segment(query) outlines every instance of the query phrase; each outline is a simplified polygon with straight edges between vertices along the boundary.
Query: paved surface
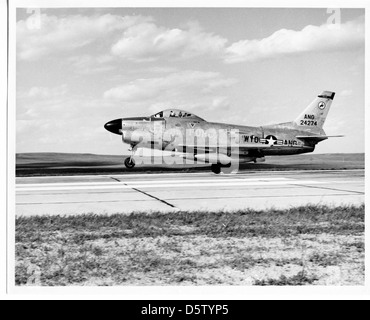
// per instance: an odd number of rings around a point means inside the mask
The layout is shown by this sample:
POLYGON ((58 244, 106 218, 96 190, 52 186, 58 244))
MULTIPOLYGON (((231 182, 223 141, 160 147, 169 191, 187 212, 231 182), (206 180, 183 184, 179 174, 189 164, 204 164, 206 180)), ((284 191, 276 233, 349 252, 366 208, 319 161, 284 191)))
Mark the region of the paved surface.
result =
POLYGON ((232 175, 215 175, 211 173, 171 174, 141 174, 119 175, 39 177, 16 178, 16 215, 63 215, 88 213, 105 214, 158 210, 166 212, 176 210, 217 210, 221 209, 230 210, 250 208, 254 209, 277 208, 287 208, 299 205, 318 204, 338 205, 345 204, 360 204, 364 202, 364 170, 347 170, 343 171, 290 171, 268 172, 249 172, 232 175))

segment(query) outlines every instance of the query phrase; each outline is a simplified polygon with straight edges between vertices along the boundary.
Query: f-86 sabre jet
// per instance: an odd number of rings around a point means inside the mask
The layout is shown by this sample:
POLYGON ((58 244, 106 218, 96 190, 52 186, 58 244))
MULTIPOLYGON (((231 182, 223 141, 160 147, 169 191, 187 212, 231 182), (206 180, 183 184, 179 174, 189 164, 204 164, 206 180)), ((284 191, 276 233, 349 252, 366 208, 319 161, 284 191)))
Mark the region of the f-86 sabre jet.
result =
POLYGON ((147 148, 175 152, 183 158, 201 163, 211 164, 211 171, 219 175, 223 167, 231 167, 234 163, 261 162, 265 161, 265 156, 292 155, 313 152, 318 143, 331 137, 341 137, 339 136, 327 136, 323 128, 324 123, 335 95, 335 92, 323 91, 294 121, 256 127, 209 122, 187 111, 176 109, 168 109, 147 117, 122 118, 110 121, 105 124, 105 129, 115 134, 122 136, 123 143, 129 144, 132 155, 124 160, 125 166, 130 169, 135 166, 134 155, 138 148, 147 148))

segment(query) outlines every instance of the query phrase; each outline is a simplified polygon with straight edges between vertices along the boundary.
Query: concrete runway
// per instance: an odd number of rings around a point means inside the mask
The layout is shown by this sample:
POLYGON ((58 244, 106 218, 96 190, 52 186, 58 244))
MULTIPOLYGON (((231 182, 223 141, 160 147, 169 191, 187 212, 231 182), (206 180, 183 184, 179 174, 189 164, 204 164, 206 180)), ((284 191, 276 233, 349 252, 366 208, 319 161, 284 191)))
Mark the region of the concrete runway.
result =
POLYGON ((337 205, 360 204, 364 202, 364 170, 306 171, 245 172, 233 175, 215 175, 211 173, 138 174, 115 175, 75 176, 35 177, 16 178, 16 216, 47 215, 63 215, 89 213, 102 214, 123 213, 127 214, 137 211, 160 211, 167 212, 177 210, 211 210, 264 209, 273 207, 279 209, 284 209, 300 205, 315 204, 337 205))

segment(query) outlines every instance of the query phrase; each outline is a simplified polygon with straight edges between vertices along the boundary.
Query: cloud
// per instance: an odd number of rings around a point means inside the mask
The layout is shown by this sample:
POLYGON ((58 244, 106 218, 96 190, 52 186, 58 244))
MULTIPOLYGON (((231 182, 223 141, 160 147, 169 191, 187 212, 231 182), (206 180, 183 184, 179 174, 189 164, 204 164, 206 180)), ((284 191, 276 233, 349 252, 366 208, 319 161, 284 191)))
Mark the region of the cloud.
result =
POLYGON ((198 24, 194 23, 189 24, 187 29, 180 29, 178 28, 170 29, 158 26, 152 22, 145 22, 130 27, 125 31, 123 36, 118 42, 114 44, 111 51, 115 55, 128 60, 139 62, 155 61, 161 58, 180 59, 186 59, 204 55, 218 55, 223 52, 227 40, 219 36, 209 33, 204 32, 198 24))
POLYGON ((66 85, 59 85, 61 86, 49 87, 33 87, 27 90, 19 88, 17 90, 17 102, 16 114, 17 120, 28 120, 53 119, 55 118, 60 120, 67 119, 71 119, 84 118, 88 114, 90 118, 97 115, 100 110, 104 110, 107 112, 116 105, 108 100, 101 98, 96 98, 85 93, 81 93, 78 89, 74 93, 73 88, 66 85))
POLYGON ((74 15, 63 17, 50 16, 46 14, 40 16, 41 28, 30 28, 29 19, 34 19, 34 16, 26 20, 22 20, 17 23, 17 50, 18 58, 22 60, 36 60, 56 52, 65 52, 84 47, 98 40, 105 40, 108 35, 130 27, 136 23, 146 21, 150 21, 151 17, 133 16, 127 16, 123 17, 109 14, 89 17, 78 15, 74 15))
POLYGON ((64 96, 68 91, 67 85, 62 85, 60 86, 51 88, 45 87, 33 87, 28 91, 26 95, 28 98, 39 99, 48 99, 57 97, 64 96))
POLYGON ((349 89, 341 91, 339 95, 343 97, 347 97, 352 96, 353 92, 353 91, 352 89, 349 89))
POLYGON ((58 16, 43 14, 40 17, 41 25, 40 29, 30 28, 29 19, 18 21, 17 26, 17 55, 20 60, 37 60, 47 56, 54 56, 73 51, 74 57, 69 61, 75 65, 77 72, 85 74, 102 72, 111 70, 115 58, 137 62, 149 62, 161 60, 184 60, 202 56, 208 58, 213 56, 223 60, 227 63, 247 62, 263 59, 308 52, 317 52, 350 49, 364 45, 364 17, 341 25, 327 24, 320 26, 314 26, 310 25, 299 31, 281 29, 265 39, 241 40, 228 46, 228 39, 216 34, 204 31, 198 23, 192 22, 181 28, 168 28, 160 25, 150 16, 120 16, 111 14, 87 16, 80 15, 58 16), (87 54, 76 51, 93 44, 92 53, 87 54), (100 60, 103 56, 110 61, 100 60))
POLYGON ((101 118, 89 118, 88 122, 84 121, 84 118, 80 118, 62 119, 58 117, 53 118, 17 120, 16 126, 17 152, 32 152, 54 150, 56 145, 63 152, 71 152, 78 144, 80 151, 88 151, 95 147, 97 152, 111 142, 105 132, 101 118), (101 140, 105 139, 104 143, 96 144, 97 139, 101 140), (94 142, 94 147, 90 144, 94 142))
POLYGON ((69 99, 70 94, 68 86, 64 84, 59 86, 51 87, 33 87, 28 90, 17 89, 17 120, 21 120, 43 118, 50 116, 57 110, 65 110, 65 104, 69 99))
POLYGON ((89 16, 75 15, 60 17, 44 14, 40 15, 41 28, 30 28, 30 20, 35 18, 33 16, 26 20, 22 20, 17 23, 17 55, 20 60, 36 60, 55 53, 70 52, 87 46, 96 43, 98 48, 105 50, 104 55, 108 54, 133 61, 154 61, 160 58, 185 59, 203 55, 222 54, 227 40, 219 36, 204 32, 197 23, 189 23, 185 29, 174 28, 170 29, 156 25, 153 18, 148 16, 121 16, 109 14, 89 16))
POLYGON ((88 75, 97 74, 114 70, 115 66, 111 63, 113 60, 112 56, 108 55, 101 55, 95 56, 94 55, 84 55, 74 56, 68 59, 74 71, 75 72, 82 75, 88 75))
POLYGON ((218 97, 214 97, 212 101, 212 106, 217 109, 220 108, 228 109, 230 107, 230 103, 228 97, 224 96, 216 96, 218 97))
MULTIPOLYGON (((102 56, 112 56, 137 62, 157 60, 161 58, 177 59, 186 59, 204 55, 222 55, 227 40, 211 33, 204 32, 197 23, 190 23, 183 29, 175 28, 171 29, 156 25, 152 17, 146 16, 121 16, 109 14, 89 16, 75 15, 60 17, 44 14, 40 15, 41 28, 30 28, 29 19, 18 21, 17 26, 17 55, 20 60, 34 61, 53 54, 60 54, 77 50, 96 43, 94 50, 103 50, 102 56)), ((84 74, 88 70, 85 66, 90 64, 88 56, 83 54, 75 54, 73 62, 80 68, 76 69, 84 74), (75 59, 81 57, 81 62, 75 59)))
POLYGON ((310 52, 319 52, 328 51, 347 50, 363 46, 365 37, 364 32, 364 18, 362 18, 342 24, 343 25, 326 24, 319 26, 314 26, 310 25, 299 31, 281 29, 270 36, 266 38, 258 40, 244 40, 234 43, 226 49, 225 63, 233 63, 253 61, 270 58, 276 58, 282 56, 310 52))
POLYGON ((237 80, 232 78, 224 78, 220 73, 214 72, 205 72, 190 70, 168 74, 161 77, 156 77, 136 80, 108 90, 104 94, 104 99, 116 104, 128 116, 153 114, 161 110, 172 108, 177 108, 196 113, 205 116, 213 111, 223 109, 229 109, 231 104, 229 100, 228 92, 228 88, 237 83, 237 80))
POLYGON ((216 90, 229 87, 237 82, 235 79, 226 79, 222 78, 221 74, 216 72, 186 71, 174 73, 162 77, 143 79, 138 79, 129 83, 108 90, 104 93, 104 97, 110 99, 116 99, 127 102, 142 101, 150 99, 154 99, 160 96, 172 96, 181 94, 186 95, 191 92, 196 92, 199 94, 205 94, 216 91, 216 90))

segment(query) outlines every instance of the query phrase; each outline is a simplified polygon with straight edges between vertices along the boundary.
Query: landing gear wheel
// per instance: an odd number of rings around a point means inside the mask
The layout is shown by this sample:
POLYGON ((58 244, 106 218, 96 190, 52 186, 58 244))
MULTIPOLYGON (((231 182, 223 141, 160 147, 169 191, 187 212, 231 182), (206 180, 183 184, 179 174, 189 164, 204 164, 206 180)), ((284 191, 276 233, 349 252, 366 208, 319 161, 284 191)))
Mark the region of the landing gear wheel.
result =
POLYGON ((129 157, 127 158, 126 158, 124 162, 125 166, 129 169, 131 169, 135 167, 135 162, 133 158, 129 157))
POLYGON ((221 172, 221 167, 219 165, 213 164, 212 164, 211 168, 212 172, 216 174, 220 174, 221 172))

